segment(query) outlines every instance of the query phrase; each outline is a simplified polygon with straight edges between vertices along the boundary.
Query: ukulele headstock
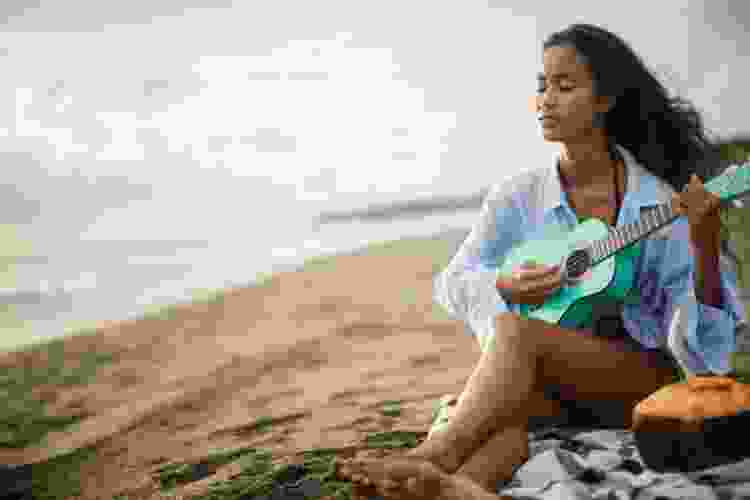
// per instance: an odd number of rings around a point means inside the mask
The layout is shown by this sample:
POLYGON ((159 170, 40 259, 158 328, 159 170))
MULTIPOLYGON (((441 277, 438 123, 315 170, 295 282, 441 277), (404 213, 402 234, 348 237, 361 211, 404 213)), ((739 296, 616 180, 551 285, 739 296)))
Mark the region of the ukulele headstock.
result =
POLYGON ((731 164, 721 175, 703 184, 706 190, 716 195, 722 200, 722 205, 750 191, 750 162, 747 162, 742 165, 731 164))

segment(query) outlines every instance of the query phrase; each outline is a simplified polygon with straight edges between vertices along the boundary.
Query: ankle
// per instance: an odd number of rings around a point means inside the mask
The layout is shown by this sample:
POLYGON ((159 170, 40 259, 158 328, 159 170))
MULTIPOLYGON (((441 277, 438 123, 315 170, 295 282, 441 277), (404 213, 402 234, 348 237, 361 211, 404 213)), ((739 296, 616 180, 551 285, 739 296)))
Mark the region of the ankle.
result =
POLYGON ((477 439, 476 435, 465 433, 458 430, 454 432, 445 432, 441 437, 443 452, 441 456, 444 467, 444 470, 448 470, 452 473, 458 470, 463 464, 478 448, 480 443, 477 439))
POLYGON ((478 478, 466 473, 459 470, 453 474, 454 479, 460 482, 467 482, 472 483, 481 487, 485 491, 494 495, 497 495, 497 491, 498 489, 497 485, 500 480, 493 480, 485 478, 478 478))

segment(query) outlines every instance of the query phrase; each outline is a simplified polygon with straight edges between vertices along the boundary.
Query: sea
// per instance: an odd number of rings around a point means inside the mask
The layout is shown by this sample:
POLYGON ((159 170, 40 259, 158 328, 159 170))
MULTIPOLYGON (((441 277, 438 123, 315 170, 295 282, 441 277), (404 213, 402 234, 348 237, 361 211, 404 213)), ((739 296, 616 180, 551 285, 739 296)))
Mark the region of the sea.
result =
POLYGON ((21 252, 7 264, 13 278, 0 285, 0 351, 14 350, 114 322, 136 318, 171 305, 198 300, 227 289, 249 286, 273 273, 297 269, 309 258, 353 252, 371 244, 413 237, 429 237, 445 233, 457 241, 464 236, 477 216, 479 206, 452 209, 449 202, 440 208, 425 211, 396 207, 387 214, 369 217, 366 203, 350 208, 359 211, 357 216, 348 216, 322 223, 319 214, 301 209, 295 213, 293 199, 274 209, 269 207, 267 221, 261 225, 261 215, 216 217, 195 225, 192 238, 169 238, 176 232, 164 231, 163 236, 144 238, 145 230, 125 230, 125 226, 140 227, 160 224, 157 216, 158 206, 154 204, 140 216, 137 210, 121 210, 108 221, 106 215, 97 220, 98 226, 119 228, 107 237, 77 234, 39 226, 17 226, 16 237, 29 243, 30 251, 21 252))

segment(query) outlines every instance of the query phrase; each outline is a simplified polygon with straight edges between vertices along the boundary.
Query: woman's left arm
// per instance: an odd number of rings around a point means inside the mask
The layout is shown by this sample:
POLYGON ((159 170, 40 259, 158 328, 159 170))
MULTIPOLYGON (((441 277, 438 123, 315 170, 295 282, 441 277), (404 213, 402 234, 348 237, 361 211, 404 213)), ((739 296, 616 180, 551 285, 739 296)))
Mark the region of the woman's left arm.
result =
POLYGON ((710 241, 702 240, 700 243, 693 241, 692 244, 695 250, 695 271, 694 280, 695 294, 698 301, 704 304, 718 308, 723 308, 722 287, 719 265, 720 255, 720 242, 717 237, 717 241, 710 241))
POLYGON ((674 193, 672 197, 672 210, 675 215, 686 215, 688 219, 690 242, 694 252, 695 273, 694 278, 695 295, 698 301, 704 304, 718 308, 723 306, 721 277, 719 264, 721 251, 720 246, 720 237, 721 221, 719 213, 720 203, 720 198, 706 190, 698 175, 692 174, 690 181, 680 193, 674 193))

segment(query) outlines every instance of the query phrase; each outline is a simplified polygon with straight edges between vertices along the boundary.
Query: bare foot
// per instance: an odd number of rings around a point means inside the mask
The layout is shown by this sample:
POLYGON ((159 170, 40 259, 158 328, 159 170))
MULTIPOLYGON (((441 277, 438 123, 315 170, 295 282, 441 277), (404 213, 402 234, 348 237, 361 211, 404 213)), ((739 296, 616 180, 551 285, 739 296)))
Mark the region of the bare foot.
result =
POLYGON ((335 458, 336 476, 340 479, 351 481, 352 485, 351 500, 367 500, 379 494, 374 484, 362 472, 361 467, 358 465, 360 461, 353 459, 345 459, 335 458))
POLYGON ((376 492, 386 498, 393 498, 405 500, 419 500, 423 499, 440 500, 497 500, 498 496, 489 492, 465 476, 446 474, 430 462, 403 458, 395 458, 387 460, 363 460, 351 461, 348 466, 351 475, 360 479, 356 483, 365 487, 365 480, 370 488, 375 487, 376 492))
POLYGON ((435 433, 428 439, 415 448, 404 454, 405 458, 429 462, 437 467, 442 471, 449 474, 453 473, 459 469, 462 464, 462 460, 456 447, 447 437, 447 432, 442 430, 435 433))
MULTIPOLYGON (((407 452, 405 457, 428 461, 447 473, 453 473, 459 469, 466 458, 471 455, 471 450, 464 445, 464 439, 459 439, 448 431, 448 427, 444 424, 439 428, 432 430, 425 441, 414 449, 407 452)), ((457 411, 461 398, 451 394, 443 396, 443 403, 447 403, 447 422, 451 421, 457 411)), ((472 446, 467 441, 465 445, 472 446)))

